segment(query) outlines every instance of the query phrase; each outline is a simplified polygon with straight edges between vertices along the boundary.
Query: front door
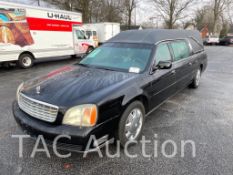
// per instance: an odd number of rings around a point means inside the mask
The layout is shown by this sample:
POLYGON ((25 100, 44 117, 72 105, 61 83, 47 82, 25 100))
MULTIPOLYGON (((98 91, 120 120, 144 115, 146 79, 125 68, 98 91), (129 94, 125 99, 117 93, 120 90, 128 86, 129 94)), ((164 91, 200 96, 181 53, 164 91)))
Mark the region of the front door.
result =
POLYGON ((85 54, 87 51, 90 45, 89 41, 85 35, 85 34, 81 28, 75 27, 74 29, 73 27, 73 31, 74 45, 74 49, 76 54, 85 54))
MULTIPOLYGON (((152 81, 151 85, 151 89, 150 93, 151 99, 150 109, 152 109, 156 107, 156 106, 160 104, 169 97, 173 94, 175 93, 175 73, 177 72, 175 72, 173 67, 169 68, 171 69, 158 69, 152 76, 151 74, 152 81)), ((161 61, 172 61, 172 57, 167 43, 163 43, 159 45, 158 44, 156 51, 155 57, 156 63, 157 64, 161 61)))

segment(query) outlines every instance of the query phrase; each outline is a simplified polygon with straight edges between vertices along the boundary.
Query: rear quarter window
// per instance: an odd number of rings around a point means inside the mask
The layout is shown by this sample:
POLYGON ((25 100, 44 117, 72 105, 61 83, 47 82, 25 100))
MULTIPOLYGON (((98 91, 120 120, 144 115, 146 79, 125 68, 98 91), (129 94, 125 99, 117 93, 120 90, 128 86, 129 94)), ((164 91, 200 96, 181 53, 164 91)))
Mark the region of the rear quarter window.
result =
POLYGON ((189 38, 189 41, 192 47, 193 51, 194 54, 204 50, 204 48, 202 44, 198 43, 195 39, 191 38, 189 38))

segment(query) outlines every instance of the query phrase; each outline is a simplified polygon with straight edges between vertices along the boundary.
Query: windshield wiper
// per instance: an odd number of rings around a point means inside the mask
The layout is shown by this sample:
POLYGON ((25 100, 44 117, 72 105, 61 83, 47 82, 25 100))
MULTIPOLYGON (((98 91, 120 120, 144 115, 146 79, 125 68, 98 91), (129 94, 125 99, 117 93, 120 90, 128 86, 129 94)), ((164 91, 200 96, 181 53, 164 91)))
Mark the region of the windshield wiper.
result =
POLYGON ((85 67, 91 68, 89 67, 92 67, 86 64, 79 63, 78 65, 85 67))
POLYGON ((91 65, 90 65, 79 63, 78 65, 85 67, 97 69, 100 69, 112 71, 118 71, 110 68, 97 66, 91 65))
POLYGON ((112 71, 116 71, 116 70, 108 68, 102 67, 96 67, 94 68, 100 69, 112 71))

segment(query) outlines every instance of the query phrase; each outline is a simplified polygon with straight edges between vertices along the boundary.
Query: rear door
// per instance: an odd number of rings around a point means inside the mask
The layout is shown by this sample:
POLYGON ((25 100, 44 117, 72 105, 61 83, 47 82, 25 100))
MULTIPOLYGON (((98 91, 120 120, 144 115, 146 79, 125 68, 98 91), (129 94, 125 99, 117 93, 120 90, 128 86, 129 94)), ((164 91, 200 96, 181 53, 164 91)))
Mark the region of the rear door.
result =
POLYGON ((177 90, 184 88, 190 84, 193 78, 193 56, 191 55, 191 51, 189 45, 189 43, 185 40, 178 40, 170 42, 170 46, 172 50, 174 59, 173 66, 175 72, 176 78, 176 86, 177 90))
MULTIPOLYGON (((152 109, 158 105, 172 95, 176 91, 175 84, 175 71, 173 67, 173 66, 169 69, 158 69, 152 76, 151 74, 152 80, 150 94, 148 94, 152 97, 151 102, 150 108, 152 109)), ((167 43, 162 43, 158 45, 156 49, 155 60, 157 65, 159 62, 160 61, 172 61, 172 56, 169 47, 167 43)))

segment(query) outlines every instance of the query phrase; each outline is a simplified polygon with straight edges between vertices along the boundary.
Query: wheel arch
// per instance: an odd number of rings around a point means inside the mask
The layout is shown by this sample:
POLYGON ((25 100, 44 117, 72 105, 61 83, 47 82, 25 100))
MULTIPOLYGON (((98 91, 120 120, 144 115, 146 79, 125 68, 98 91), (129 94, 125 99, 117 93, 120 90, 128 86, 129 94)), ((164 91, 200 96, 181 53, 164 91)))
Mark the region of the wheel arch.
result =
POLYGON ((29 51, 23 51, 23 52, 19 54, 18 59, 18 61, 20 57, 24 54, 28 54, 32 56, 33 60, 35 60, 35 57, 33 53, 29 51))
POLYGON ((124 106, 124 111, 132 102, 136 101, 140 101, 143 105, 145 109, 145 113, 148 113, 149 111, 149 101, 147 97, 145 97, 147 96, 142 94, 140 95, 139 95, 129 100, 124 106))

